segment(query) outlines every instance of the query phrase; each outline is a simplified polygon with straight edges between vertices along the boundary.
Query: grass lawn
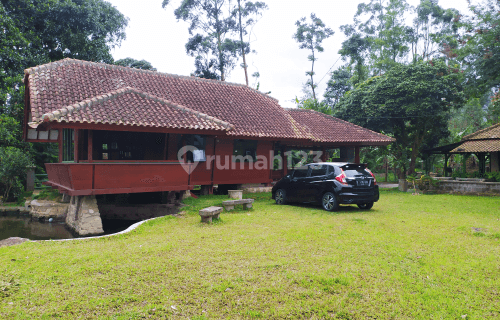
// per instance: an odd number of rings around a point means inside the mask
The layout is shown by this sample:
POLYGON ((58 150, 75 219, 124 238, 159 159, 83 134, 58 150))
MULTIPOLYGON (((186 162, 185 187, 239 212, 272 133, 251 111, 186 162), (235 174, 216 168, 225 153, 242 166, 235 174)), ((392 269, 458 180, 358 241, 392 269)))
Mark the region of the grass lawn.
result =
POLYGON ((165 217, 144 224, 132 233, 108 238, 82 241, 26 243, 17 246, 0 248, 0 319, 73 319, 77 318, 122 319, 166 318, 171 319, 245 319, 250 318, 273 319, 320 319, 327 318, 350 319, 471 319, 500 318, 500 198, 441 195, 413 195, 394 191, 382 191, 380 200, 371 211, 358 210, 356 206, 344 207, 337 213, 328 213, 315 206, 277 206, 269 199, 270 194, 248 195, 257 198, 253 210, 222 214, 220 220, 210 225, 202 225, 196 210, 210 205, 219 204, 226 196, 213 196, 187 200, 188 207, 184 218, 165 217))

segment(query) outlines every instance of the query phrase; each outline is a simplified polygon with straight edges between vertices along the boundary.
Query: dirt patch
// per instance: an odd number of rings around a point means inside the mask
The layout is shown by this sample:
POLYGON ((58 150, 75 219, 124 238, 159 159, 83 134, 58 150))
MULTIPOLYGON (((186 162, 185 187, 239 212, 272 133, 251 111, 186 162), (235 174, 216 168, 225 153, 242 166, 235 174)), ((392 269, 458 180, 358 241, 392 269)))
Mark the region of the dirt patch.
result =
POLYGON ((0 240, 0 247, 17 245, 27 241, 29 241, 29 239, 16 237, 10 237, 10 238, 2 240, 0 240))

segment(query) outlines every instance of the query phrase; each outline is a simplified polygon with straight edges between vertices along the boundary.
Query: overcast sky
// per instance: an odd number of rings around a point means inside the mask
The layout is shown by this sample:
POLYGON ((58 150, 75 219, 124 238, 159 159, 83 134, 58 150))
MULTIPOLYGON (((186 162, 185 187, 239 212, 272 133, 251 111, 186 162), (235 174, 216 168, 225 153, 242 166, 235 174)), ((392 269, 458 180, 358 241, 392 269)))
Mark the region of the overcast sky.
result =
MULTIPOLYGON (((339 26, 351 23, 360 0, 260 0, 265 2, 269 7, 253 30, 253 36, 251 46, 258 53, 246 56, 249 67, 250 86, 255 87, 253 79, 250 75, 257 71, 260 73, 260 90, 264 92, 271 91, 271 96, 279 100, 282 107, 294 107, 295 105, 291 100, 302 95, 302 85, 307 79, 305 73, 311 65, 307 58, 309 51, 300 48, 292 36, 296 30, 295 22, 300 18, 315 13, 329 27, 335 31, 334 35, 323 42, 325 51, 318 55, 318 60, 315 65, 315 82, 321 81, 317 90, 317 95, 322 97, 329 77, 328 72, 333 67, 332 71, 343 63, 337 53, 344 38, 339 26)), ((170 5, 164 10, 161 6, 162 0, 107 0, 121 12, 130 19, 126 31, 127 39, 112 52, 115 60, 129 57, 139 60, 148 60, 158 71, 181 75, 188 75, 194 71, 194 59, 186 54, 185 45, 189 36, 188 23, 176 20, 173 12, 181 0, 172 0, 170 5)), ((467 0, 440 0, 439 4, 445 8, 455 8, 462 12, 467 12, 467 0)), ((241 67, 236 67, 225 81, 245 84, 244 72, 241 67)), ((409 0, 410 4, 417 5, 420 0, 409 0)))

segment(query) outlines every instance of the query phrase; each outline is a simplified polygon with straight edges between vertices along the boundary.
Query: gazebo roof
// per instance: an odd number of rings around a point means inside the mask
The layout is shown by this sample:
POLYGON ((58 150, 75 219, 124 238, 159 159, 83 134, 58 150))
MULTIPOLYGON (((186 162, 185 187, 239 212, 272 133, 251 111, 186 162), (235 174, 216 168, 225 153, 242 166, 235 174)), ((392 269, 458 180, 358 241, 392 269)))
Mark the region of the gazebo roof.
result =
POLYGON ((442 146, 424 151, 430 154, 464 153, 481 153, 500 152, 500 123, 499 123, 463 137, 460 142, 442 146))

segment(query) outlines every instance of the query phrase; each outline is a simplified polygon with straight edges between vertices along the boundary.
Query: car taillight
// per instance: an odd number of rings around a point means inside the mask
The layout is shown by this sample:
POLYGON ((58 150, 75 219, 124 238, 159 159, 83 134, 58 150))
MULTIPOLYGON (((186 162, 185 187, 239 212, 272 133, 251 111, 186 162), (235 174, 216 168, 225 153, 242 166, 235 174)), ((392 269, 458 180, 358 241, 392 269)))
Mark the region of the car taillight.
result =
POLYGON ((345 173, 342 168, 341 170, 341 174, 335 177, 335 179, 341 183, 342 184, 347 185, 346 177, 345 173))
POLYGON ((375 177, 373 173, 367 168, 365 168, 365 172, 366 170, 374 179, 374 185, 377 185, 377 182, 375 177))

